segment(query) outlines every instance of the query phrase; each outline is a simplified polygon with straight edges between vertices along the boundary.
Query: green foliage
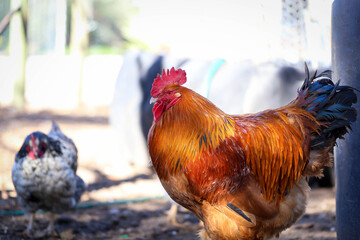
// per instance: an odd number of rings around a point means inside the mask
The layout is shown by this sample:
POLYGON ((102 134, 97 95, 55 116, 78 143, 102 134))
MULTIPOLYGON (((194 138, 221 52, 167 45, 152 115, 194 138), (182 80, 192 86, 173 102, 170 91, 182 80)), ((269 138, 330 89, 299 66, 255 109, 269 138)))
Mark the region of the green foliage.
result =
POLYGON ((123 54, 123 50, 119 48, 109 46, 105 46, 97 45, 95 46, 90 46, 88 50, 87 55, 106 55, 119 54, 123 54))
POLYGON ((137 42, 132 40, 127 34, 127 29, 129 26, 131 18, 138 10, 133 5, 131 0, 93 0, 93 18, 90 22, 90 46, 97 46, 89 51, 90 55, 98 51, 106 53, 105 54, 122 52, 131 47, 138 44, 137 42), (107 47, 98 47, 100 46, 109 46, 107 47))
MULTIPOLYGON (((7 27, 4 32, 0 35, 0 53, 5 52, 6 52, 9 38, 9 27, 7 27)), ((10 0, 1 0, 0 9, 0 22, 10 11, 10 0)))

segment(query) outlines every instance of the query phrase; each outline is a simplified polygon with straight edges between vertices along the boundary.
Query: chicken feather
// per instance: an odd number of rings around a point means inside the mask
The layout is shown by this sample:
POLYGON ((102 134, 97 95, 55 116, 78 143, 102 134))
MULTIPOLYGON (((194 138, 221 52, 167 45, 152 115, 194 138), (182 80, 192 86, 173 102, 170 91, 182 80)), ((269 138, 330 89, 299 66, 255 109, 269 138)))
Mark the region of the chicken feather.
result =
POLYGON ((84 182, 80 177, 76 175, 77 165, 77 150, 74 142, 63 134, 57 124, 53 122, 52 128, 48 135, 40 132, 34 132, 27 136, 22 146, 16 155, 14 164, 12 170, 12 178, 14 186, 18 196, 18 201, 24 211, 31 214, 29 224, 26 233, 29 234, 32 229, 35 212, 40 209, 51 212, 52 213, 49 228, 46 230, 47 234, 54 234, 54 218, 53 213, 61 213, 72 208, 79 200, 86 187, 84 182))

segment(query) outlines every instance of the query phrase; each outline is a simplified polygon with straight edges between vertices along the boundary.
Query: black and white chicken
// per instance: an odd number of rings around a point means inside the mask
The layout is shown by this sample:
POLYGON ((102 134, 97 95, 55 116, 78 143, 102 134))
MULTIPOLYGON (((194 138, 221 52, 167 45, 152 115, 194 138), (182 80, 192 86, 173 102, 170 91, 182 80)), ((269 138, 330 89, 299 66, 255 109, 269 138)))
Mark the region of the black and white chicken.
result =
POLYGON ((55 233, 54 228, 55 214, 61 213, 74 207, 79 200, 86 187, 85 183, 80 177, 76 175, 77 165, 77 149, 73 141, 64 135, 57 124, 53 122, 51 131, 47 135, 41 132, 34 132, 27 136, 22 146, 16 155, 14 164, 12 170, 12 179, 18 197, 18 201, 25 212, 30 214, 29 223, 24 233, 28 234, 32 231, 36 211, 40 209, 46 211, 50 212, 50 223, 48 227, 45 231, 47 235, 55 233))

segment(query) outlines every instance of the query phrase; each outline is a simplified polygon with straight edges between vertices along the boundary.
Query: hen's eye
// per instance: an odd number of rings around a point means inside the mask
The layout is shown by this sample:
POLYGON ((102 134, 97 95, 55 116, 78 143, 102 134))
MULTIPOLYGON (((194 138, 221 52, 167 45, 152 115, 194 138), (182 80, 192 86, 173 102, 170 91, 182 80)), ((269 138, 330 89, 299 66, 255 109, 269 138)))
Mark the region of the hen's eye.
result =
POLYGON ((168 95, 171 95, 171 92, 168 92, 168 95))

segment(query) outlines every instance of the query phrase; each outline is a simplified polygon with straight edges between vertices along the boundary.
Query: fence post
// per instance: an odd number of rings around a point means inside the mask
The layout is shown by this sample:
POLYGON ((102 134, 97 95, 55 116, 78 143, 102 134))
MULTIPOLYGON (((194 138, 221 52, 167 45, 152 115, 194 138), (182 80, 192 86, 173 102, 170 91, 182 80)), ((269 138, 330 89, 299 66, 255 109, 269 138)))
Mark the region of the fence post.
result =
POLYGON ((15 9, 21 7, 21 11, 14 13, 10 23, 9 32, 9 47, 8 45, 9 56, 15 59, 16 69, 18 69, 15 80, 14 87, 13 104, 17 107, 22 109, 25 105, 25 67, 27 55, 26 31, 25 30, 26 28, 24 20, 24 14, 26 14, 27 8, 27 1, 15 0, 11 2, 11 9, 15 9))
MULTIPOLYGON (((360 131, 359 116, 358 119, 352 126, 353 130, 349 135, 346 135, 346 141, 338 141, 338 147, 336 150, 335 171, 336 175, 336 219, 337 237, 341 240, 356 240, 360 239, 360 131)), ((332 8, 332 64, 334 72, 333 80, 341 80, 342 84, 350 85, 360 90, 360 0, 334 0, 332 8)), ((359 103, 355 106, 360 116, 359 103)), ((358 94, 359 98, 360 101, 360 94, 358 94)))

